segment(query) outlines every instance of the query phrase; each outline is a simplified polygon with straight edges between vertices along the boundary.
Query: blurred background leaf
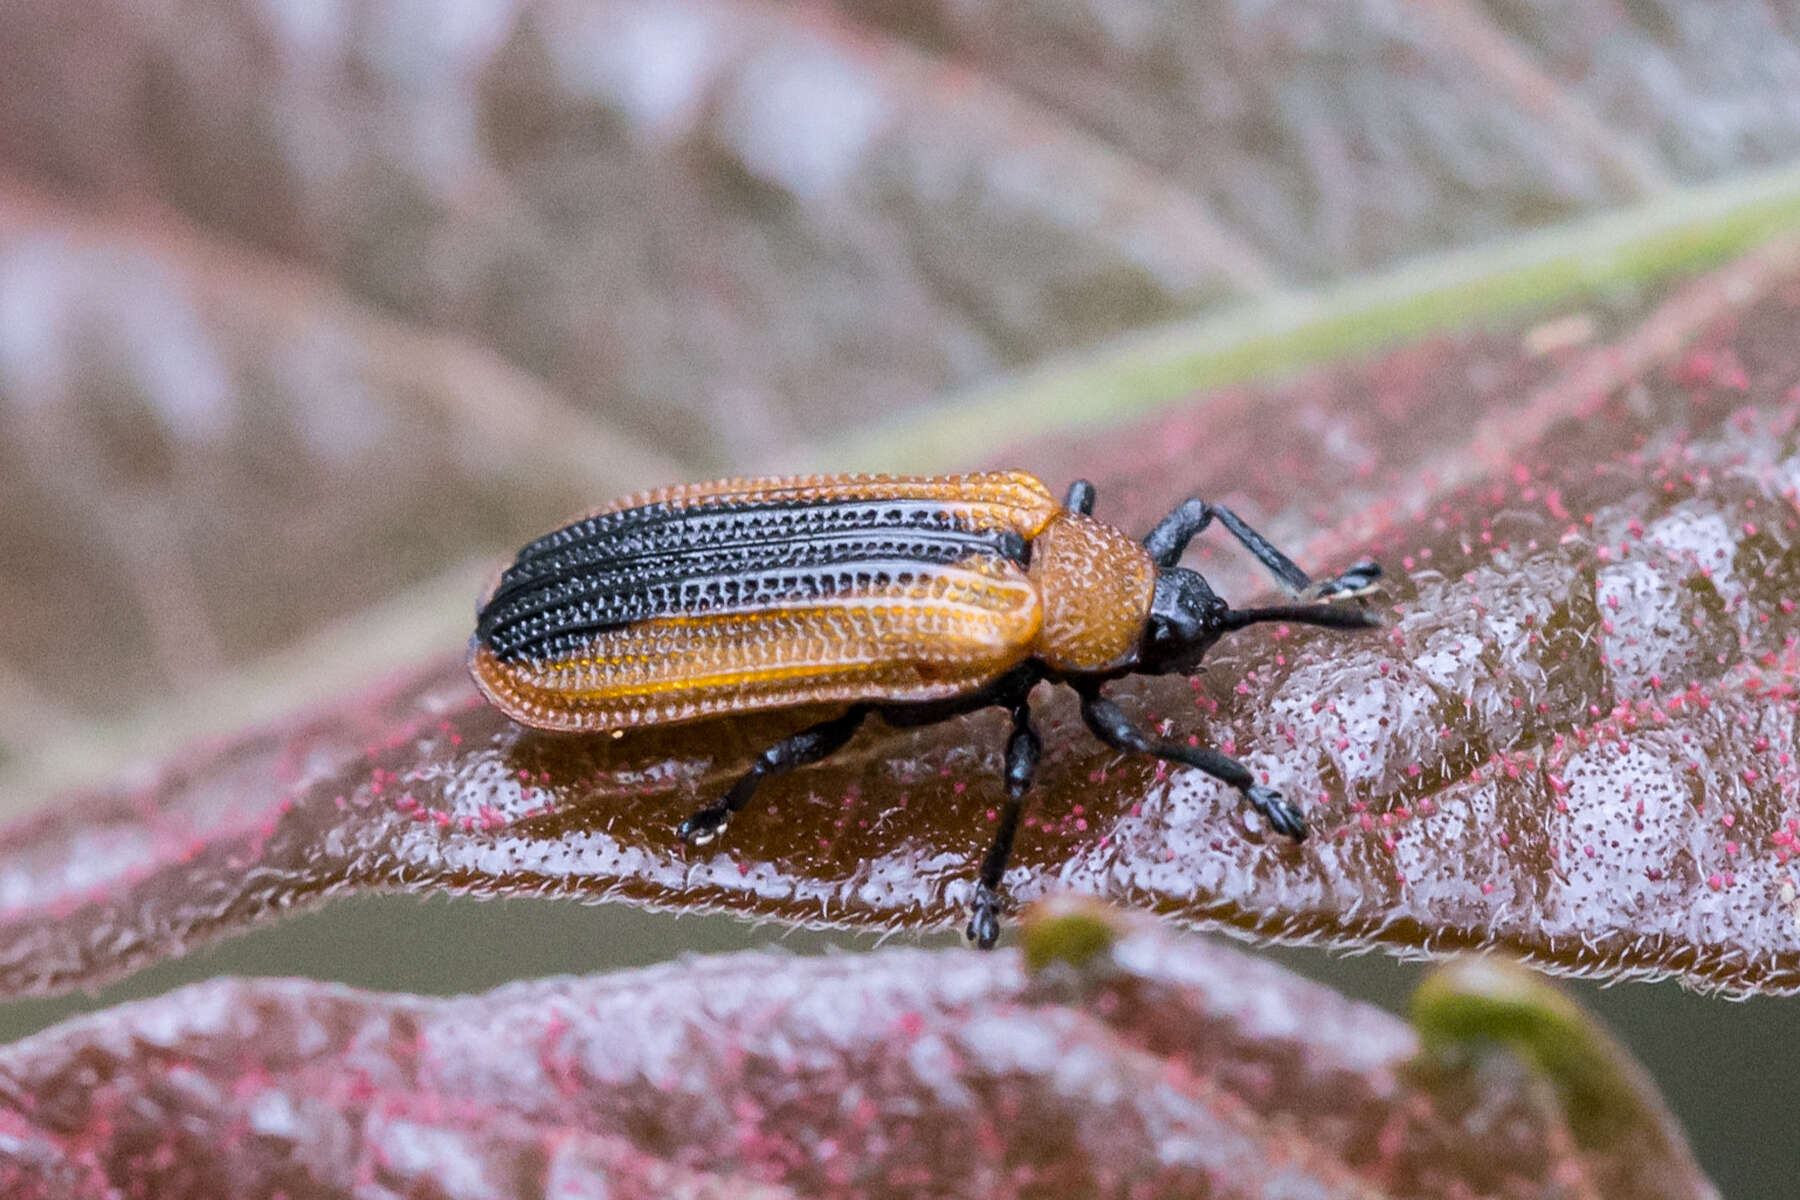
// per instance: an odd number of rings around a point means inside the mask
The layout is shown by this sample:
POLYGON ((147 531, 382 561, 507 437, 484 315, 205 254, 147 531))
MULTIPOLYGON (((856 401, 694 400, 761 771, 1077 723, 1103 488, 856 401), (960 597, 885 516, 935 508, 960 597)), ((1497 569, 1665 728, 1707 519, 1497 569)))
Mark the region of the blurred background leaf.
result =
POLYGON ((1545 985, 1482 986, 1468 967, 1433 991, 1432 1012, 1461 1004, 1459 1023, 1439 1017, 1425 1046, 1396 1018, 1225 948, 1171 938, 1150 921, 1067 904, 1040 917, 1026 935, 1034 970, 1023 971, 1017 953, 899 950, 808 960, 755 951, 597 978, 544 980, 448 1000, 375 994, 301 980, 219 980, 61 1025, 0 1053, 0 1124, 15 1152, 0 1161, 0 1184, 16 1197, 90 1185, 89 1195, 340 1195, 373 1188, 396 1194, 563 1195, 605 1184, 607 1195, 747 1195, 760 1181, 775 1195, 871 1195, 1322 1197, 1528 1196, 1713 1199, 1652 1091, 1624 1082, 1631 1063, 1545 985), (1552 1065, 1483 1048, 1483 1006, 1514 1018, 1557 1008, 1561 1067, 1576 1054, 1611 1082, 1605 1128, 1554 1092, 1552 1065))

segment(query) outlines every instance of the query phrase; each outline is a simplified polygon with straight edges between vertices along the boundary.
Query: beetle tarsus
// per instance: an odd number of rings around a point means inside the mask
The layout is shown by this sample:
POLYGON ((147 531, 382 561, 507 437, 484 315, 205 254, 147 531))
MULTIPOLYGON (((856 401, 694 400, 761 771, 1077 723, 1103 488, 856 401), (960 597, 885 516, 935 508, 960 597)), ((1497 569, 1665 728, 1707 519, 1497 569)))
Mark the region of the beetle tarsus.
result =
POLYGON ((869 706, 857 705, 839 716, 799 731, 764 751, 752 766, 721 799, 695 812, 677 827, 677 836, 688 845, 704 845, 723 832, 731 817, 746 806, 761 783, 766 779, 821 760, 833 753, 849 741, 868 714, 869 706))
POLYGON ((1296 842, 1305 840, 1307 829, 1303 813, 1274 789, 1258 785, 1250 788, 1243 794, 1274 831, 1296 842))
POLYGON ((1316 583, 1306 592, 1308 598, 1323 600, 1361 597, 1376 589, 1383 574, 1379 564, 1371 560, 1361 560, 1332 578, 1316 583))
POLYGON ((727 811, 714 816, 713 807, 709 806, 685 820, 678 826, 677 835, 685 843, 692 846, 703 846, 711 842, 728 828, 731 814, 727 811))
POLYGON ((981 883, 977 887, 969 921, 964 932, 966 940, 979 949, 990 950, 997 944, 1000 931, 999 915, 1002 905, 998 892, 981 883))

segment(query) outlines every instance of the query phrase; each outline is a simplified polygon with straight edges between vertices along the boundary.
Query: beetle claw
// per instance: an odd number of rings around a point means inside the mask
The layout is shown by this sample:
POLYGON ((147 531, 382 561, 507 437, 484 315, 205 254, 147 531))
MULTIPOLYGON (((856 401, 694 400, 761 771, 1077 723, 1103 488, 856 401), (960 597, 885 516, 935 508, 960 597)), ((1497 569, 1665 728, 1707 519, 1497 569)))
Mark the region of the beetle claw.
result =
POLYGON ((997 942, 1000 932, 999 914, 1001 907, 1000 897, 984 884, 977 886, 970 919, 964 933, 966 940, 978 948, 985 950, 992 949, 997 942))
POLYGON ((1286 800, 1274 789, 1262 786, 1253 786, 1246 793, 1246 797, 1276 832, 1297 842, 1303 841, 1307 833, 1304 815, 1299 808, 1286 800))
POLYGON ((700 813, 683 821, 677 828, 677 837, 686 844, 692 846, 704 846, 723 833, 730 823, 730 814, 725 814, 714 820, 708 820, 709 813, 700 813))
POLYGON ((1354 564, 1333 578, 1316 583, 1307 591, 1310 599, 1339 599, 1360 597, 1372 593, 1378 586, 1383 573, 1379 564, 1372 560, 1363 560, 1354 564))

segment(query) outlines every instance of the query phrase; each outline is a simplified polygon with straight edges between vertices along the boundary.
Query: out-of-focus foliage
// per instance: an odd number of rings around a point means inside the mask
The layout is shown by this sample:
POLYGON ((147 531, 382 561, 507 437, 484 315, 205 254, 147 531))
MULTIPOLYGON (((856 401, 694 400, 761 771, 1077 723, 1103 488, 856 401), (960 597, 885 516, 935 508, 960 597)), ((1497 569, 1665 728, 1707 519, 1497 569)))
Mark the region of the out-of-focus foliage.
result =
MULTIPOLYGON (((1646 1140, 1664 1118, 1653 1092, 1633 1096, 1633 1118, 1587 1139, 1541 1074, 1487 1054, 1468 1029, 1421 1060, 1413 1034, 1396 1019, 1228 949, 1169 937, 1152 922, 1063 905, 1029 933, 1041 965, 1028 973, 1015 953, 893 951, 807 961, 754 952, 612 976, 514 984, 486 994, 438 1001, 381 995, 301 981, 216 981, 54 1028, 0 1053, 0 1187, 18 1200, 60 1196, 446 1194, 473 1196, 567 1195, 599 1186, 621 1196, 953 1195, 1391 1198, 1477 1196, 1710 1198, 1715 1195, 1678 1142, 1646 1140)), ((1618 1052, 1589 1038, 1593 1053, 1610 1063, 1618 1052)))

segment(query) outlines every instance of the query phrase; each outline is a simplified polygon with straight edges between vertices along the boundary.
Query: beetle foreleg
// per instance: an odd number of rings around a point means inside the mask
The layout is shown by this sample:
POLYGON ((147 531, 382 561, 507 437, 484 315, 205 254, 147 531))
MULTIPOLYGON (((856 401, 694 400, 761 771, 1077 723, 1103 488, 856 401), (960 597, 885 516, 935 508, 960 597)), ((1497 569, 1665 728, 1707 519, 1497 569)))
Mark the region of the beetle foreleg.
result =
POLYGON ((1192 498, 1185 501, 1159 523, 1143 541, 1158 566, 1171 567, 1176 564, 1192 539, 1206 528, 1216 518, 1277 580, 1285 591, 1294 596, 1305 594, 1313 585, 1311 578, 1297 565, 1262 535, 1252 528, 1227 507, 1192 498))
POLYGON ((860 705, 851 708, 842 715, 799 731, 764 751, 752 766, 721 799, 697 811, 681 823, 676 835, 691 845, 702 845, 710 841, 725 828, 731 817, 745 806, 763 780, 824 759, 849 741, 869 712, 868 706, 860 705))
POLYGON ((966 934, 969 940, 982 949, 991 949, 999 937, 1000 887, 1009 860, 1023 808, 1023 799, 1031 784, 1041 754, 1041 741, 1031 723, 1028 705, 1021 703, 1012 709, 1013 730, 1008 742, 1004 774, 1008 798, 1001 811, 995 835, 982 864, 966 934))
POLYGON ((1131 722, 1117 705, 1094 691, 1082 694, 1082 710, 1084 721, 1095 735, 1113 748, 1123 751, 1149 754, 1170 761, 1194 767, 1238 790, 1277 832, 1298 841, 1305 839, 1306 829, 1303 813, 1273 789, 1255 784, 1253 776, 1241 763, 1217 751, 1153 738, 1131 722))

